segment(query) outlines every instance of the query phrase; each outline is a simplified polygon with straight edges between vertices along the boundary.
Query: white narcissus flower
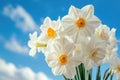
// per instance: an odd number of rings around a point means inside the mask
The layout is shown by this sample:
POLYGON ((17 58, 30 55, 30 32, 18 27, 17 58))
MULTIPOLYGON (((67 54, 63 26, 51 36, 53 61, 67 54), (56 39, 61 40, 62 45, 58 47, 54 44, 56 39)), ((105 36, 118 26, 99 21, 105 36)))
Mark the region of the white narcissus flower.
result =
POLYGON ((96 27, 95 34, 96 36, 101 39, 104 40, 108 41, 109 37, 110 29, 107 25, 103 25, 101 24, 97 29, 96 27))
POLYGON ((76 8, 73 6, 70 7, 68 15, 64 16, 62 19, 62 24, 64 28, 65 28, 64 33, 72 37, 74 41, 75 40, 78 39, 79 42, 79 36, 90 36, 94 34, 94 32, 95 28, 99 26, 101 22, 94 14, 94 7, 92 5, 88 5, 86 6, 81 9, 76 8))
POLYGON ((33 32, 35 33, 28 35, 30 36, 30 40, 28 41, 28 45, 31 49, 29 52, 30 57, 31 56, 34 56, 36 54, 36 50, 38 50, 40 53, 40 51, 44 52, 47 46, 47 44, 43 41, 40 40, 40 37, 37 36, 37 32, 33 32))
POLYGON ((61 32, 63 29, 61 25, 60 19, 59 17, 57 21, 53 21, 48 17, 46 17, 43 23, 43 25, 41 25, 40 30, 42 31, 41 34, 41 39, 46 42, 48 42, 50 40, 56 39, 55 38, 60 36, 61 32))
POLYGON ((95 37, 90 37, 89 39, 88 37, 88 42, 86 46, 86 44, 82 46, 85 46, 82 48, 85 48, 86 53, 85 51, 86 57, 85 55, 84 61, 85 69, 89 70, 90 69, 94 66, 100 66, 102 64, 105 57, 105 53, 106 43, 102 40, 99 39, 95 37))
POLYGON ((111 57, 111 58, 108 62, 110 65, 112 69, 116 75, 117 76, 117 80, 120 80, 120 60, 117 56, 115 57, 111 57))
POLYGON ((116 52, 117 54, 117 47, 118 49, 117 44, 117 40, 115 36, 115 31, 117 30, 113 28, 111 31, 110 28, 106 25, 102 25, 102 24, 97 28, 96 28, 95 32, 95 36, 101 39, 102 40, 103 40, 107 43, 107 47, 105 48, 106 52, 105 55, 106 53, 105 62, 112 56, 115 57, 113 56, 117 56, 116 52))
POLYGON ((117 40, 115 35, 116 31, 115 27, 114 29, 113 27, 110 31, 110 29, 107 25, 103 25, 101 24, 97 29, 96 27, 95 33, 96 37, 100 38, 101 39, 106 41, 109 45, 110 46, 112 47, 117 45, 117 40))
POLYGON ((48 50, 50 50, 46 56, 46 60, 50 68, 51 66, 52 70, 52 71, 54 75, 64 75, 66 77, 71 79, 74 78, 76 72, 75 71, 75 67, 82 62, 80 62, 80 58, 79 58, 75 55, 73 55, 75 47, 73 43, 71 42, 66 38, 62 38, 64 37, 60 38, 59 38, 52 41, 50 45, 50 49, 48 50))

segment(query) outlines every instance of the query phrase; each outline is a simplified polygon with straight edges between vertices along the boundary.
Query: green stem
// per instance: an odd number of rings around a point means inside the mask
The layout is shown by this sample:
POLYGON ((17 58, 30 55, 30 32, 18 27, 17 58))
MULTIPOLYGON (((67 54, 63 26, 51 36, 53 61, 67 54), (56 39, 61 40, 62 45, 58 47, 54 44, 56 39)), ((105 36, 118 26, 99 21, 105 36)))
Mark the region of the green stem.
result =
POLYGON ((103 80, 107 80, 109 77, 110 75, 110 80, 112 80, 113 76, 113 73, 112 75, 111 71, 108 70, 110 69, 107 69, 104 75, 104 76, 103 80))
POLYGON ((109 72, 105 77, 105 79, 103 80, 107 80, 109 78, 110 74, 109 72))
POLYGON ((101 74, 100 70, 100 66, 99 66, 97 71, 96 80, 101 80, 101 75, 100 72, 101 74))
POLYGON ((63 74, 64 79, 67 80, 73 80, 71 79, 67 79, 63 74))
POLYGON ((110 80, 114 79, 113 78, 113 73, 110 78, 110 80))
POLYGON ((80 76, 79 75, 80 71, 79 73, 79 67, 77 65, 76 69, 76 73, 78 74, 76 74, 77 78, 77 80, 80 80, 80 76))
POLYGON ((85 80, 90 80, 88 79, 89 75, 89 71, 86 70, 85 73, 85 80))
POLYGON ((64 79, 67 80, 67 79, 63 74, 64 79))
POLYGON ((109 67, 105 72, 103 78, 103 80, 105 80, 105 78, 109 70, 109 67))
POLYGON ((81 80, 85 80, 85 69, 83 64, 82 63, 79 67, 80 72, 81 80))
POLYGON ((77 78, 77 75, 75 75, 75 80, 79 80, 77 78))
POLYGON ((88 80, 92 80, 92 69, 89 70, 88 80))

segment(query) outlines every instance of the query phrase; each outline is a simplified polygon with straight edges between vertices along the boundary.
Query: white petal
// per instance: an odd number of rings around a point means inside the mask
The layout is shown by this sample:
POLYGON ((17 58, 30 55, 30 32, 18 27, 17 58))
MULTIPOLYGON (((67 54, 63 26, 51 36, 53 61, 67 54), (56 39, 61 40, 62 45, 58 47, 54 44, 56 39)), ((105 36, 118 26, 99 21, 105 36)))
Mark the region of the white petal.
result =
POLYGON ((30 56, 35 56, 36 52, 36 48, 32 48, 29 53, 30 56))
POLYGON ((116 56, 112 57, 111 56, 111 60, 110 58, 108 62, 109 63, 112 68, 113 66, 113 68, 118 66, 120 63, 120 59, 116 56))
POLYGON ((54 75, 62 75, 65 69, 65 66, 59 65, 55 66, 57 67, 52 68, 52 73, 53 71, 54 75))
POLYGON ((69 9, 69 10, 68 14, 72 16, 73 17, 77 17, 78 15, 78 9, 73 6, 72 5, 69 9))
POLYGON ((56 52, 58 53, 62 53, 63 52, 63 48, 62 44, 56 41, 55 40, 55 44, 54 42, 52 47, 51 45, 51 49, 56 52))
POLYGON ((77 20, 71 16, 67 15, 68 16, 64 16, 62 19, 62 24, 64 28, 67 28, 75 24, 75 20, 77 20))
POLYGON ((64 72, 65 77, 70 78, 68 79, 73 79, 75 75, 76 71, 75 72, 75 67, 74 67, 71 65, 67 65, 66 67, 65 74, 64 72))
POLYGON ((65 29, 64 32, 66 34, 69 36, 75 36, 73 35, 79 31, 76 26, 71 25, 70 27, 65 29))
POLYGON ((77 66, 81 64, 83 62, 84 56, 81 56, 77 55, 79 56, 75 56, 70 60, 74 61, 74 65, 77 66))
POLYGON ((50 27, 56 31, 57 30, 59 30, 60 24, 60 20, 59 22, 55 21, 52 21, 51 26, 50 27))
POLYGON ((47 43, 48 39, 47 35, 45 34, 47 33, 41 33, 40 37, 39 38, 40 41, 46 43, 47 43))
POLYGON ((44 23, 48 23, 48 25, 51 20, 49 17, 46 17, 44 21, 44 23))
POLYGON ((88 70, 92 68, 93 66, 92 61, 89 59, 85 59, 84 62, 85 69, 88 70))
POLYGON ((28 45, 30 48, 35 47, 34 40, 29 40, 28 43, 28 45))
POLYGON ((29 34, 31 40, 36 40, 37 38, 37 32, 32 33, 34 34, 29 34))
POLYGON ((58 56, 57 53, 49 53, 45 55, 46 57, 46 61, 50 67, 54 67, 57 66, 58 62, 57 60, 58 56))
POLYGON ((87 26, 94 27, 94 28, 98 27, 101 23, 101 21, 99 20, 100 19, 95 16, 92 16, 94 17, 89 17, 91 18, 87 19, 87 26))
POLYGON ((53 68, 57 66, 59 65, 57 64, 59 64, 57 60, 52 60, 50 61, 49 61, 48 65, 53 68))
POLYGON ((45 32, 48 27, 50 27, 51 21, 52 20, 48 17, 47 16, 44 20, 43 26, 42 24, 40 28, 42 32, 45 32))
POLYGON ((70 43, 69 44, 65 44, 64 46, 65 54, 66 52, 68 56, 73 55, 73 52, 75 48, 74 44, 70 43))
POLYGON ((94 14, 94 6, 92 5, 88 5, 86 6, 81 9, 83 12, 84 13, 83 16, 87 18, 87 17, 95 15, 94 14))

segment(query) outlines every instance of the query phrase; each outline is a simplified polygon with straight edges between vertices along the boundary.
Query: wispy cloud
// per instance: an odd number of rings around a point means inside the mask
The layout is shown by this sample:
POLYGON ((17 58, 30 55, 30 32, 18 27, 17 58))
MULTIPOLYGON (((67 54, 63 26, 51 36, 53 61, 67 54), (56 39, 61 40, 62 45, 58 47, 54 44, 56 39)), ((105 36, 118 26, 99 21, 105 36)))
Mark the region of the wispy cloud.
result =
POLYGON ((18 68, 12 63, 8 63, 6 62, 2 59, 0 59, 0 80, 52 80, 46 76, 43 72, 36 73, 33 71, 28 67, 18 68))
POLYGON ((10 18, 15 22, 17 27, 21 29, 22 31, 27 32, 36 30, 36 29, 38 26, 37 25, 31 16, 22 6, 18 6, 15 8, 11 5, 9 5, 5 7, 4 6, 3 13, 10 18))
POLYGON ((20 44, 14 36, 12 36, 10 40, 5 42, 4 47, 5 45, 5 48, 11 51, 22 54, 28 53, 29 51, 28 47, 25 46, 20 44))

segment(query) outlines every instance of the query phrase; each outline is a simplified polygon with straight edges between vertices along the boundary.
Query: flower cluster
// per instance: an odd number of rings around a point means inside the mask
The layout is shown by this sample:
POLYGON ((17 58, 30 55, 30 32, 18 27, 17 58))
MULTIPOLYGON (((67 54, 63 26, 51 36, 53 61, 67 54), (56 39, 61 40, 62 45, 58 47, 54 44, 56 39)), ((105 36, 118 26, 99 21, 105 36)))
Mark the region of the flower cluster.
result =
POLYGON ((46 17, 43 23, 40 27, 41 32, 39 36, 37 36, 37 32, 35 32, 32 34, 30 34, 30 40, 28 41, 28 45, 31 49, 29 53, 32 57, 33 56, 36 54, 36 51, 40 52, 41 51, 44 53, 45 57, 45 59, 49 67, 51 68, 54 75, 63 75, 68 78, 71 79, 75 77, 76 71, 75 69, 78 65, 83 64, 84 64, 85 69, 88 70, 95 66, 99 66, 103 64, 103 63, 107 63, 110 64, 111 67, 114 72, 115 74, 116 72, 117 78, 119 80, 120 78, 120 60, 117 56, 117 40, 115 35, 116 29, 114 28, 110 29, 107 25, 102 24, 99 18, 94 15, 94 9, 93 5, 88 5, 84 7, 80 9, 79 9, 73 6, 70 7, 69 10, 68 14, 63 17, 61 20, 59 17, 57 21, 53 20, 52 20, 48 17, 46 17))

